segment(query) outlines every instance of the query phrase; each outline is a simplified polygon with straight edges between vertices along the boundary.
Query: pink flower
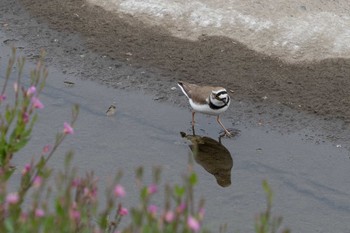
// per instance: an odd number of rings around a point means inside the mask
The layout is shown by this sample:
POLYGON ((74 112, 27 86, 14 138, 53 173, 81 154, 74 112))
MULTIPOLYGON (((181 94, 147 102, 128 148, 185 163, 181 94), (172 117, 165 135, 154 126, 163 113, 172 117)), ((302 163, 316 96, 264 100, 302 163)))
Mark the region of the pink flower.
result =
POLYGON ((118 185, 115 186, 114 191, 114 195, 117 197, 124 197, 126 194, 124 187, 118 184, 118 185))
POLYGON ((40 109, 44 108, 44 106, 40 100, 36 97, 32 97, 32 103, 34 108, 40 109))
POLYGON ((16 193, 9 193, 6 197, 6 202, 9 204, 17 204, 19 201, 19 197, 18 193, 14 192, 16 193))
POLYGON ((189 216, 187 220, 187 225, 192 231, 197 232, 200 230, 200 225, 198 221, 198 220, 191 216, 189 216))
POLYGON ((70 212, 70 218, 75 221, 79 221, 81 216, 79 211, 77 210, 71 209, 70 212))
POLYGON ((43 148, 42 152, 43 154, 47 154, 51 149, 51 145, 47 144, 49 145, 45 145, 43 148))
POLYGON ((29 121, 29 116, 27 112, 25 112, 22 114, 22 118, 24 122, 24 123, 28 123, 29 121))
POLYGON ((167 211, 165 214, 164 218, 166 222, 171 223, 173 220, 174 222, 175 216, 174 212, 170 211, 167 211))
POLYGON ((27 164, 23 167, 25 168, 22 170, 22 175, 23 175, 27 174, 30 170, 31 168, 31 164, 27 164))
POLYGON ((74 134, 74 130, 70 125, 69 123, 65 122, 64 123, 64 128, 63 133, 66 134, 74 134))
POLYGON ((148 186, 148 191, 147 189, 148 193, 148 194, 152 194, 156 193, 158 189, 156 184, 152 184, 148 186))
POLYGON ((185 203, 182 203, 176 208, 176 212, 179 214, 183 213, 183 212, 186 208, 186 204, 185 203))
POLYGON ((39 208, 35 210, 35 216, 38 217, 43 217, 45 214, 44 210, 39 208))
POLYGON ((79 178, 77 178, 73 180, 72 183, 72 187, 78 187, 81 183, 81 182, 79 178))
POLYGON ((128 215, 128 209, 127 209, 123 207, 120 208, 118 213, 120 214, 118 215, 124 216, 128 215))
POLYGON ((148 212, 153 216, 155 216, 157 214, 158 208, 156 205, 152 205, 152 204, 148 206, 148 212))
POLYGON ((88 198, 93 202, 95 202, 97 198, 97 188, 95 187, 91 187, 90 189, 87 187, 85 187, 83 191, 84 192, 84 196, 88 198))
POLYGON ((27 96, 28 96, 32 95, 36 93, 36 87, 34 86, 32 86, 28 88, 27 92, 27 96))
POLYGON ((69 213, 71 219, 75 221, 80 221, 81 215, 79 211, 77 209, 77 204, 74 202, 71 207, 69 213))
POLYGON ((42 177, 38 176, 37 175, 34 179, 33 183, 34 187, 38 188, 39 187, 41 186, 42 182, 42 177))
POLYGON ((7 97, 5 96, 7 95, 0 95, 0 102, 5 101, 7 97))

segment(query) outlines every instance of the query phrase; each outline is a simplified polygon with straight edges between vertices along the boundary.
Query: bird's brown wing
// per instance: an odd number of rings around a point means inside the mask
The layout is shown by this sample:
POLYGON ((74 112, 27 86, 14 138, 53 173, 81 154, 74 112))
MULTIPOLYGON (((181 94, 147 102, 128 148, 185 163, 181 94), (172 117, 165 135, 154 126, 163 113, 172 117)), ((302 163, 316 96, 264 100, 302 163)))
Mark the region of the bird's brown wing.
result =
POLYGON ((212 91, 215 90, 224 89, 221 87, 203 86, 195 85, 197 84, 192 84, 185 82, 181 81, 177 83, 182 86, 183 90, 185 91, 187 96, 192 99, 192 101, 197 103, 202 104, 208 103, 208 98, 212 91))

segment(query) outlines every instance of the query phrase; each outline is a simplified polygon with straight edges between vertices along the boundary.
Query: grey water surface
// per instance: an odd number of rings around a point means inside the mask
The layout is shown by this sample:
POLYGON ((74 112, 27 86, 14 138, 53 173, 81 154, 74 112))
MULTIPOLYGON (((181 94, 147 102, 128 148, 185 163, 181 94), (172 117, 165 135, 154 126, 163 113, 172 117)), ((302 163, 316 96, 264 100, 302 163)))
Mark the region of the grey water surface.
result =
MULTIPOLYGON (((242 125, 233 127, 241 133, 233 139, 223 138, 221 151, 226 153, 224 162, 231 161, 233 166, 229 170, 230 184, 219 185, 214 175, 208 171, 202 160, 196 160, 194 167, 199 177, 199 183, 195 190, 195 196, 206 198, 206 217, 203 223, 216 233, 220 224, 228 224, 230 232, 254 232, 254 216, 265 208, 265 197, 261 184, 263 178, 268 180, 275 194, 273 212, 284 217, 284 224, 294 232, 350 232, 350 181, 349 177, 350 171, 349 151, 326 141, 320 144, 306 140, 301 135, 314 134, 307 129, 285 134, 263 128, 242 125)), ((143 165, 146 171, 145 179, 151 182, 151 167, 162 166, 162 182, 181 182, 181 175, 187 171, 188 158, 191 153, 188 140, 181 137, 180 132, 191 133, 191 114, 189 110, 177 107, 167 103, 155 101, 152 96, 136 91, 130 92, 106 87, 93 82, 80 80, 61 73, 53 67, 49 67, 49 77, 41 99, 46 108, 38 110, 39 118, 30 142, 25 150, 15 156, 13 160, 14 165, 21 168, 36 154, 40 153, 44 145, 53 143, 56 132, 63 130, 63 122, 70 120, 71 106, 76 103, 80 105, 80 114, 75 129, 75 134, 69 136, 48 165, 57 170, 62 168, 65 152, 71 149, 75 151, 73 163, 82 173, 93 170, 99 179, 101 188, 119 170, 123 171, 122 184, 126 187, 127 193, 126 203, 128 207, 138 202, 134 179, 134 169, 143 165), (105 112, 114 101, 117 108, 116 114, 110 117, 106 116, 105 112), (75 85, 66 85, 62 80, 73 81, 75 85)), ((220 127, 213 118, 197 114, 196 132, 198 136, 207 137, 218 142, 220 127)), ((10 48, 1 43, 1 70, 4 71, 10 52, 10 48)), ((27 61, 24 74, 28 76, 29 71, 36 65, 27 61)), ((223 115, 223 124, 230 126, 228 122, 223 115)), ((3 71, 0 76, 3 83, 3 71)), ((20 174, 16 174, 14 178, 19 178, 20 174)), ((23 83, 28 86, 28 80, 23 83)), ((8 91, 12 91, 10 84, 8 91)))

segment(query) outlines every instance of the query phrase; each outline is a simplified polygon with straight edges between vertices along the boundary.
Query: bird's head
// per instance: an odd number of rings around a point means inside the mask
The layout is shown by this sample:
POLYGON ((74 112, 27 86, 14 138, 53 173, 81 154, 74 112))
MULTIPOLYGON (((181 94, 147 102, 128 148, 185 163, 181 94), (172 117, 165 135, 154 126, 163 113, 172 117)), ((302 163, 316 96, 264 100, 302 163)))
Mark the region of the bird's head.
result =
POLYGON ((222 103, 227 104, 229 100, 229 96, 226 90, 227 89, 221 89, 217 90, 213 90, 211 94, 213 100, 217 100, 217 101, 222 103))

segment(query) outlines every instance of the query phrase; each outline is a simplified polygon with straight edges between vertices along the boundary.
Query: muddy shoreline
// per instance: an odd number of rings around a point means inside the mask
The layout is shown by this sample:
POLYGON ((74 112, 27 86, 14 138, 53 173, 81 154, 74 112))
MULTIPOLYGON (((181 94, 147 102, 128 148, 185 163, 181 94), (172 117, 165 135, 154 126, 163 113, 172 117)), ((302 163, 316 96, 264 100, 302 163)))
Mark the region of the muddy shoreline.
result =
POLYGON ((233 124, 244 122, 260 125, 268 124, 291 131, 310 126, 323 129, 327 133, 321 136, 347 141, 350 118, 350 100, 348 93, 350 82, 348 75, 350 68, 350 59, 328 59, 317 63, 297 64, 289 64, 282 62, 277 58, 269 57, 250 50, 242 44, 227 38, 202 36, 197 42, 174 38, 161 28, 146 26, 133 17, 119 16, 106 12, 100 7, 90 6, 83 1, 52 0, 48 2, 41 0, 34 1, 24 0, 5 0, 0 3, 0 24, 3 31, 11 37, 7 43, 13 43, 18 47, 22 47, 15 43, 22 40, 30 45, 21 49, 27 57, 36 59, 41 47, 47 51, 46 61, 62 70, 63 74, 70 74, 73 78, 90 79, 112 87, 131 90, 140 90, 153 93, 158 101, 169 101, 181 106, 187 106, 187 102, 179 91, 172 90, 178 80, 186 80, 192 82, 225 86, 233 92, 232 98, 235 102, 225 117, 231 119, 233 124))

